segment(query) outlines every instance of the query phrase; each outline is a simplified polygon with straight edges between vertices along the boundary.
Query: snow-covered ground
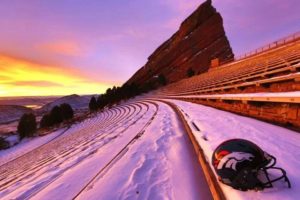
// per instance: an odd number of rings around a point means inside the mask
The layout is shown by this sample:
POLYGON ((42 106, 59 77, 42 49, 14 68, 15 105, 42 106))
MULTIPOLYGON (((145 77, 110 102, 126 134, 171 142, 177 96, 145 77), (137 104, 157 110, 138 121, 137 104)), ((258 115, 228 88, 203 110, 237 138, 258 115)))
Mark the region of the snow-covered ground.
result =
MULTIPOLYGON (((158 101, 137 98, 104 111, 78 124, 72 126, 62 134, 63 129, 46 136, 25 142, 11 149, 0 152, 0 199, 120 199, 211 199, 211 195, 191 144, 176 114, 168 105, 158 101)), ((202 148, 203 148, 209 162, 215 147, 225 140, 233 138, 245 138, 257 143, 262 149, 277 157, 278 165, 286 170, 292 184, 292 188, 288 189, 282 186, 258 192, 251 191, 245 192, 238 191, 222 184, 220 184, 228 199, 297 199, 300 195, 297 189, 300 185, 300 180, 297 173, 300 166, 300 137, 298 133, 286 129, 262 122, 204 106, 175 100, 169 100, 177 105, 184 114, 202 148), (201 130, 195 128, 194 124, 201 130)))
MULTIPOLYGON (((0 151, 0 166, 25 154, 37 148, 50 141, 64 133, 64 131, 67 129, 63 128, 65 129, 60 129, 50 134, 48 134, 42 137, 28 138, 23 139, 19 144, 8 149, 0 151)), ((13 140, 18 140, 18 137, 19 136, 14 135, 7 138, 8 141, 10 141, 10 138, 17 138, 13 140)))
POLYGON ((177 117, 170 107, 159 102, 159 109, 157 115, 149 127, 145 131, 142 137, 139 138, 135 145, 127 149, 118 162, 114 164, 96 180, 94 181, 92 185, 83 192, 79 199, 209 199, 210 195, 203 174, 199 168, 198 163, 187 136, 183 131, 182 127, 178 123, 177 117))
MULTIPOLYGON (((231 94, 222 94, 204 95, 185 95, 181 97, 190 98, 214 98, 233 97, 282 97, 299 98, 300 96, 300 91, 294 91, 290 92, 265 92, 249 93, 231 94)), ((169 96, 170 98, 174 97, 175 98, 179 96, 169 96)))
POLYGON ((277 158, 277 166, 281 167, 287 171, 287 175, 291 182, 292 187, 291 189, 287 188, 284 182, 271 189, 267 189, 258 192, 252 191, 242 192, 231 188, 223 184, 220 184, 228 199, 270 199, 274 200, 291 199, 299 199, 300 195, 300 178, 299 174, 300 164, 300 134, 296 132, 267 123, 250 118, 237 115, 222 111, 209 107, 182 101, 170 100, 174 103, 182 110, 184 111, 186 120, 188 121, 201 147, 203 148, 209 162, 211 161, 212 154, 214 150, 220 143, 229 139, 237 138, 241 138, 249 140, 255 143, 265 151, 277 158), (199 132, 192 124, 193 122, 200 130, 199 132))
POLYGON ((198 165, 197 160, 186 136, 179 125, 176 115, 168 106, 162 103, 142 102, 133 102, 129 104, 124 104, 99 114, 93 118, 87 120, 80 124, 73 126, 64 134, 55 140, 21 157, 0 167, 0 197, 7 199, 25 199, 29 198, 36 199, 71 199, 75 197, 82 199, 185 199, 210 199, 210 194, 203 175, 198 165))
POLYGON ((6 124, 0 124, 0 136, 3 136, 1 137, 5 136, 10 135, 10 134, 15 132, 17 131, 18 121, 14 121, 6 124))

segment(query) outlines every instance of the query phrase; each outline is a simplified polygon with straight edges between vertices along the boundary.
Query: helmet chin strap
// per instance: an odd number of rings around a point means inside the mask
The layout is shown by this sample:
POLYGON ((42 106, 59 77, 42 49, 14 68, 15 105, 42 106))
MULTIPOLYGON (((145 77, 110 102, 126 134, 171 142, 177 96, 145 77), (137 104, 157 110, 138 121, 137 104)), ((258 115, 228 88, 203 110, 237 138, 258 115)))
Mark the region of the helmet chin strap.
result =
POLYGON ((274 167, 276 163, 276 158, 273 156, 269 154, 268 153, 266 157, 268 161, 268 164, 266 166, 260 167, 262 168, 258 170, 261 171, 262 171, 267 179, 267 182, 262 182, 263 189, 264 188, 272 188, 273 186, 272 182, 273 183, 281 179, 283 179, 286 183, 287 181, 288 188, 291 188, 291 184, 286 174, 286 171, 283 169, 278 167, 274 167), (271 169, 274 170, 279 170, 282 174, 282 175, 276 178, 271 180, 267 171, 271 169))

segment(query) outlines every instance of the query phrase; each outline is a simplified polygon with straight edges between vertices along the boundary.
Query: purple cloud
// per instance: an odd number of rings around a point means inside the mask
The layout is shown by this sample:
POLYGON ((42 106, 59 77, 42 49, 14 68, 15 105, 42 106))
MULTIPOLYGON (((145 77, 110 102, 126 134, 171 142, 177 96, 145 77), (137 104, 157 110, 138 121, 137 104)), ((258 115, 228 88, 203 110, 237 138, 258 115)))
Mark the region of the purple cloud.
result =
MULTIPOLYGON (((32 0, 25 1, 13 0, 5 0, 1 2, 0 13, 0 24, 1 28, 0 37, 0 53, 15 57, 19 57, 53 66, 71 66, 73 70, 81 72, 92 79, 101 82, 120 85, 124 82, 138 69, 146 63, 148 57, 158 46, 172 35, 179 27, 181 22, 197 8, 205 0, 158 0, 146 1, 134 0, 125 2, 121 0, 105 0, 101 1, 95 0, 84 1, 80 0, 65 1, 55 0, 42 1, 32 0)), ((300 30, 300 15, 298 11, 300 1, 296 0, 283 1, 279 0, 245 0, 241 1, 231 0, 212 0, 213 4, 223 16, 225 29, 234 51, 238 55, 289 34, 300 30)))

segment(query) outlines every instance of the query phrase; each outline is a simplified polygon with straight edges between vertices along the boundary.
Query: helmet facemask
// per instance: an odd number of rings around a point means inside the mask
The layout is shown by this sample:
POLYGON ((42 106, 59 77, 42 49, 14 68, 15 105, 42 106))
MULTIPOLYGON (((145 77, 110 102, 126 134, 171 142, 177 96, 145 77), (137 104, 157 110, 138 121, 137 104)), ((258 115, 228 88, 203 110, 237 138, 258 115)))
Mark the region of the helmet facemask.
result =
POLYGON ((261 189, 267 188, 271 188, 273 187, 273 183, 278 181, 281 180, 285 181, 287 184, 288 188, 291 188, 291 185, 289 180, 284 169, 278 167, 274 167, 276 163, 276 158, 273 156, 264 152, 264 155, 267 161, 267 163, 259 168, 258 171, 257 176, 260 181, 261 181, 263 188, 261 189))
MULTIPOLYGON (((273 183, 278 181, 282 179, 286 182, 288 187, 290 188, 291 186, 290 182, 288 178, 284 169, 278 167, 274 167, 276 163, 276 159, 275 157, 264 152, 265 159, 266 159, 264 163, 257 167, 259 168, 254 169, 250 167, 246 167, 241 170, 230 184, 232 186, 236 189, 244 191, 251 190, 255 190, 257 191, 262 190, 266 188, 271 188, 273 187, 273 183)), ((224 181, 223 182, 226 184, 224 181)))

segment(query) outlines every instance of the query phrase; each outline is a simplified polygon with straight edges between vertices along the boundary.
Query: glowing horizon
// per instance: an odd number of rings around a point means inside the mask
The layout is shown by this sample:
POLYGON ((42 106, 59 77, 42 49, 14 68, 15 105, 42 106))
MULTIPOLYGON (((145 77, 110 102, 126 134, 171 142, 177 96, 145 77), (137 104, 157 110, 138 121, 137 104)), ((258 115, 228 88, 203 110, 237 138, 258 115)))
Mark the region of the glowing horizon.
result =
MULTIPOLYGON (((0 8, 0 97, 9 96, 56 96, 72 94, 98 94, 103 92, 109 87, 122 85, 126 81, 141 67, 146 63, 148 58, 154 50, 173 35, 178 29, 182 21, 188 17, 204 0, 165 0, 139 1, 105 0, 101 1, 95 0, 84 1, 78 0, 67 1, 49 0, 42 1, 32 0, 23 1, 17 0, 2 0, 0 8)), ((212 4, 222 16, 227 37, 236 56, 255 49, 300 30, 300 15, 298 9, 300 5, 300 1, 296 0, 283 1, 279 0, 246 0, 242 1, 230 0, 213 0, 212 4)))
POLYGON ((105 91, 107 87, 111 87, 111 84, 104 84, 98 83, 80 75, 80 71, 76 71, 71 68, 65 68, 54 66, 48 66, 6 56, 0 55, 0 97, 25 96, 61 96, 71 94, 94 94, 96 90, 100 93, 105 91))

